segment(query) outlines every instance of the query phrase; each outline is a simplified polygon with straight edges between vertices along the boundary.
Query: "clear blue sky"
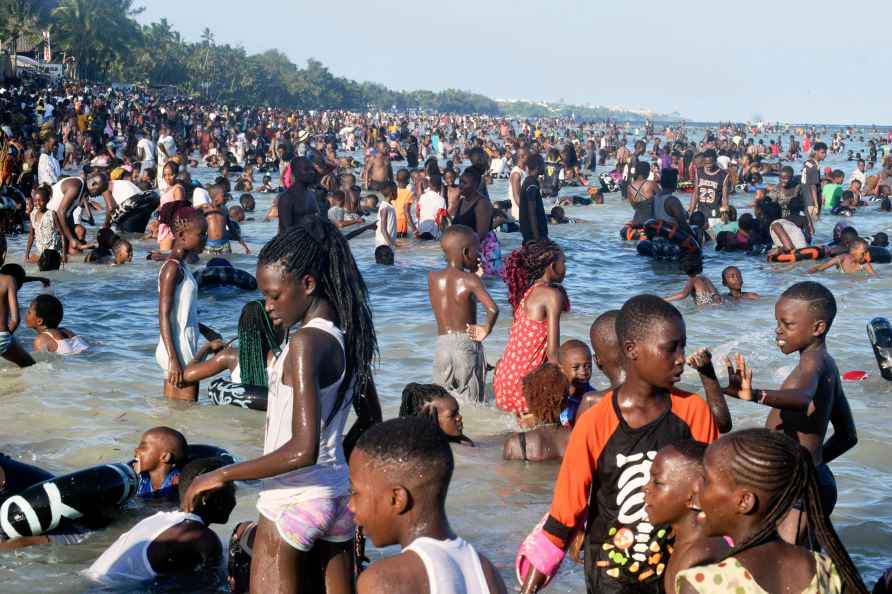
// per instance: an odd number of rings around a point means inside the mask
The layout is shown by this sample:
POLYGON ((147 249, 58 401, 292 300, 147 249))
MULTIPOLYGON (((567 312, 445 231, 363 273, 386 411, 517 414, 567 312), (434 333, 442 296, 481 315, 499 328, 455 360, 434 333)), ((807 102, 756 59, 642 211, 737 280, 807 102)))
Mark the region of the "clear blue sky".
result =
POLYGON ((493 97, 641 107, 702 120, 766 118, 773 121, 892 124, 892 76, 889 71, 889 37, 892 3, 887 0, 836 1, 816 0, 748 0, 738 3, 679 0, 674 2, 586 0, 509 0, 393 1, 219 0, 146 0, 142 22, 166 18, 187 40, 196 41, 206 26, 215 34, 217 42, 244 46, 250 54, 276 47, 300 66, 311 56, 320 60, 336 75, 379 82, 395 89, 468 89, 493 97))

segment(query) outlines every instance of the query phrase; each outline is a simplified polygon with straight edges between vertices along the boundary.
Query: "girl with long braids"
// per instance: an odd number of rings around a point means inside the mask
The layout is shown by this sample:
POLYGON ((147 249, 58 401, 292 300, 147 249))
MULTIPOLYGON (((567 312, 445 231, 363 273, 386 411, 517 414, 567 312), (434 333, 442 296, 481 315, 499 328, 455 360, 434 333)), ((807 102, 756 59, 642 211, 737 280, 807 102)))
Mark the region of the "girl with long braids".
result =
POLYGON ((251 562, 251 592, 322 592, 323 585, 314 581, 313 576, 324 575, 324 588, 330 594, 353 592, 352 541, 354 534, 353 515, 348 508, 349 481, 343 443, 344 431, 351 403, 359 414, 358 424, 381 420, 381 412, 372 378, 372 362, 378 350, 366 286, 352 256, 348 242, 330 221, 317 217, 304 217, 298 224, 273 238, 258 255, 257 282, 265 298, 265 308, 275 328, 283 330, 300 325, 285 341, 281 353, 274 358, 270 371, 263 457, 229 466, 197 478, 183 498, 186 509, 191 509, 203 494, 233 481, 263 479, 257 507, 260 513, 251 562), (310 566, 312 559, 320 560, 324 567, 310 566), (357 395, 364 394, 362 407, 357 395))
POLYGON ((556 243, 547 239, 529 242, 511 254, 506 261, 505 276, 508 287, 508 298, 514 312, 514 319, 508 343, 495 372, 493 384, 497 406, 502 410, 515 413, 521 422, 528 410, 523 395, 523 380, 526 375, 537 369, 545 362, 559 364, 558 354, 560 342, 560 316, 571 307, 564 288, 560 285, 566 273, 564 253, 556 243))
POLYGON ((220 339, 219 335, 198 323, 197 301, 198 283, 185 263, 190 256, 199 254, 203 250, 207 236, 207 228, 204 216, 186 201, 173 201, 162 206, 159 221, 172 229, 174 240, 170 255, 162 266, 159 275, 159 315, 160 339, 155 352, 156 361, 167 374, 164 386, 164 395, 171 399, 196 401, 198 394, 198 384, 184 381, 183 370, 194 359, 198 349, 198 334, 202 333, 209 340, 220 339))
POLYGON ((698 489, 698 498, 707 536, 729 536, 735 545, 716 563, 680 571, 676 578, 676 590, 681 594, 760 594, 783 592, 808 594, 867 593, 866 587, 822 508, 816 472, 809 452, 785 434, 764 429, 748 429, 726 435, 708 447, 704 461, 704 478, 698 489), (796 502, 801 500, 807 512, 809 520, 819 543, 827 555, 812 552, 804 548, 788 544, 778 535, 777 526, 796 502))

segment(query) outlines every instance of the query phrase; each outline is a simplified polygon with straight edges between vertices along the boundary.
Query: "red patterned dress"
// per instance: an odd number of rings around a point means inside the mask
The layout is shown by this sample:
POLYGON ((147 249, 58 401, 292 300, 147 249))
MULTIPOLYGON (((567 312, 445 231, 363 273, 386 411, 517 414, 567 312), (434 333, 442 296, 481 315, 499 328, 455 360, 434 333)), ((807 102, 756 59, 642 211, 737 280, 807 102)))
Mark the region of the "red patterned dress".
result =
MULTIPOLYGON (((502 410, 518 414, 527 413, 527 406, 522 393, 524 377, 541 366, 547 359, 548 328, 547 321, 536 321, 527 316, 525 310, 526 301, 533 290, 541 286, 534 284, 525 293, 514 313, 514 319, 508 343, 494 374, 493 387, 496 398, 496 406, 502 410)), ((569 302, 565 300, 564 311, 569 311, 569 302)))

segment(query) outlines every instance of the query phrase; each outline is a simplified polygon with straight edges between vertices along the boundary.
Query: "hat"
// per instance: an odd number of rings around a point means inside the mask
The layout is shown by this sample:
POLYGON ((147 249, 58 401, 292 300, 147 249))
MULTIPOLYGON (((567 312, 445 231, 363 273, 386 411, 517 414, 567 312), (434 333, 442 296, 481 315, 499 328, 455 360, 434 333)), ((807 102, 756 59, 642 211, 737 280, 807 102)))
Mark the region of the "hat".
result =
POLYGON ((297 142, 300 143, 305 143, 309 139, 310 135, 308 131, 306 130, 300 130, 298 133, 297 138, 297 142))
POLYGON ((111 171, 110 178, 112 180, 120 180, 123 176, 124 172, 124 168, 122 167, 117 167, 111 171))

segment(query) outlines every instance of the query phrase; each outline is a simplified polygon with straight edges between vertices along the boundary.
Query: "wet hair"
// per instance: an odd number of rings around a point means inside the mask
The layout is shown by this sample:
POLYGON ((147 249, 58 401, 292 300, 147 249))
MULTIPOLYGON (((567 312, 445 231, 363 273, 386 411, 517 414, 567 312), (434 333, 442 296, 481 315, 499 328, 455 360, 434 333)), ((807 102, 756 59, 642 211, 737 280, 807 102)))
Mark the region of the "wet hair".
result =
POLYGON ((680 455, 687 460, 702 466, 704 457, 708 446, 708 444, 691 439, 684 439, 673 443, 667 447, 672 448, 680 455))
POLYGON ((718 562, 733 557, 738 557, 742 552, 777 539, 777 526, 797 500, 801 499, 811 529, 824 550, 832 559, 842 581, 844 592, 868 592, 859 574, 823 509, 812 456, 797 442, 781 432, 760 428, 739 430, 724 436, 718 441, 730 450, 724 460, 736 484, 768 494, 764 503, 765 514, 759 528, 745 540, 737 543, 718 562))
POLYGON ((616 331, 620 345, 629 340, 639 340, 650 336, 658 321, 678 321, 683 323, 683 317, 679 310, 670 303, 657 296, 649 294, 641 294, 631 298, 624 303, 616 320, 616 331))
POLYGON ((702 274, 703 270, 703 261, 702 254, 698 253, 685 253, 679 260, 679 267, 682 272, 688 276, 696 276, 702 274))
POLYGON ((52 271, 61 269, 62 258, 61 254, 55 249, 45 249, 40 255, 38 259, 38 267, 39 271, 52 271))
POLYGON ((608 343, 615 348, 619 348, 616 330, 616 321, 620 313, 620 310, 610 310, 603 313, 596 318, 591 325, 589 334, 593 352, 596 350, 595 344, 599 341, 608 343))
POLYGON ((54 329, 58 327, 63 318, 64 310, 63 305, 59 299, 52 295, 44 294, 40 294, 32 301, 31 306, 34 310, 35 315, 43 320, 44 324, 47 328, 54 329))
POLYGON ((394 265, 394 253, 391 247, 386 245, 382 245, 375 248, 374 255, 376 264, 385 265, 394 265))
POLYGON ((150 428, 146 433, 160 435, 168 447, 173 458, 173 466, 181 468, 186 462, 186 457, 187 441, 184 435, 180 432, 169 427, 163 426, 150 428))
POLYGON ((26 276, 25 270, 21 265, 14 263, 8 263, 0 267, 0 274, 4 274, 13 277, 19 289, 24 283, 26 276))
POLYGON ((825 321, 826 325, 825 335, 830 329, 837 313, 837 306, 835 298, 831 291, 821 284, 817 282, 809 281, 805 281, 794 284, 782 293, 781 298, 799 300, 808 302, 808 308, 811 313, 819 319, 825 321))
POLYGON ((254 300, 249 302, 243 307, 238 324, 238 340, 239 344, 238 359, 242 383, 247 385, 268 386, 267 365, 267 355, 272 350, 279 351, 278 341, 262 300, 254 300))
POLYGON ((550 216, 558 220, 563 220, 565 217, 565 210, 559 206, 554 206, 550 212, 550 216))
POLYGON ((247 212, 253 212, 255 208, 256 204, 255 199, 252 194, 248 193, 244 193, 239 197, 239 202, 242 208, 247 212))
POLYGON ((887 212, 892 211, 892 201, 888 198, 885 197, 881 200, 880 205, 880 209, 887 212))
POLYGON ((421 384, 412 382, 406 385, 402 392, 402 397, 399 412, 399 417, 417 416, 433 420, 438 425, 437 410, 433 403, 436 399, 450 396, 449 392, 441 386, 434 384, 421 384))
POLYGON ((358 439, 355 449, 363 452, 370 460, 372 466, 412 484, 420 478, 431 486, 438 505, 444 506, 454 467, 454 460, 449 440, 441 430, 427 419, 413 416, 392 419, 373 425, 358 439))
POLYGON ((160 223, 168 225, 174 232, 178 232, 184 229, 189 225, 204 219, 204 214, 200 211, 192 207, 191 202, 184 200, 181 200, 168 203, 162 206, 159 215, 159 219, 160 223))
POLYGON ((505 276, 508 289, 508 299, 513 309, 517 308, 524 295, 534 282, 543 276, 547 267, 557 261, 563 254, 559 245, 550 240, 544 239, 529 242, 513 252, 505 260, 505 276))
MULTIPOLYGON (((208 457, 190 461, 181 471, 179 480, 178 489, 179 498, 184 501, 189 489, 193 482, 198 476, 214 471, 227 465, 227 461, 220 457, 208 457)), ((196 508, 195 513, 200 513, 203 509, 216 507, 218 504, 218 498, 225 490, 234 488, 231 483, 222 488, 208 493, 203 505, 197 499, 195 504, 196 508)))
POLYGON ((372 383, 372 364, 378 352, 378 344, 366 285, 354 259, 347 239, 329 220, 318 217, 305 217, 298 225, 278 234, 264 246, 258 257, 258 266, 280 264, 296 281, 304 275, 315 277, 317 293, 332 305, 336 315, 336 323, 346 336, 344 376, 333 407, 325 423, 329 423, 345 404, 345 399, 352 404, 355 393, 359 393, 372 383))
POLYGON ((559 366, 551 363, 545 363, 539 368, 525 376, 522 381, 522 395, 527 404, 529 412, 535 416, 540 423, 555 423, 559 421, 561 411, 569 389, 569 382, 559 366))
POLYGON ((677 189, 678 181, 678 171, 673 168, 662 168, 660 176, 660 185, 663 190, 674 191, 677 189))
POLYGON ((721 274, 722 279, 724 280, 727 274, 732 270, 738 270, 738 272, 740 272, 738 267, 732 265, 725 268, 724 268, 721 274))

